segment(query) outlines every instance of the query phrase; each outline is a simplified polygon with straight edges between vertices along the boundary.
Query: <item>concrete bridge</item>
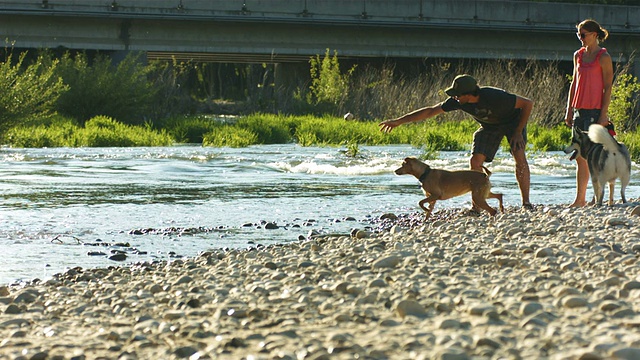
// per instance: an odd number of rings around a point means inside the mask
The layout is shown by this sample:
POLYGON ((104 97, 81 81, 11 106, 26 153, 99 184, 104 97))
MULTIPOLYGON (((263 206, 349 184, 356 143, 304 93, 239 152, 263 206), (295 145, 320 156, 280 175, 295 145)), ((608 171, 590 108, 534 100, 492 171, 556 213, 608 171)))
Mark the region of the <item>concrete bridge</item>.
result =
MULTIPOLYGON (((326 49, 337 50, 340 58, 500 58, 562 60, 570 61, 572 53, 579 45, 575 32, 575 24, 586 18, 594 18, 611 32, 611 38, 605 44, 616 61, 626 62, 640 46, 640 6, 613 6, 497 0, 118 0, 0 0, 0 37, 7 39, 17 48, 50 48, 89 49, 118 52, 143 51, 152 59, 175 57, 200 61, 274 63, 307 62, 310 56, 324 53, 326 49)), ((636 74, 640 74, 640 66, 636 65, 636 74)))

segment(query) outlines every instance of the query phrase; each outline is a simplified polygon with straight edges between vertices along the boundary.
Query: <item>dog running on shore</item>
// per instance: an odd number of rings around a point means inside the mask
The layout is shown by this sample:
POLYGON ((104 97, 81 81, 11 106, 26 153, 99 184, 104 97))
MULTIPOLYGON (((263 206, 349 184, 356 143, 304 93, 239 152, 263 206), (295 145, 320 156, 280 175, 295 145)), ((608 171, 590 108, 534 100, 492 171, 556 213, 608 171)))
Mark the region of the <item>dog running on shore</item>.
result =
POLYGON ((414 176, 420 181, 422 189, 426 198, 420 201, 419 205, 426 213, 425 221, 428 219, 435 205, 436 201, 441 200, 445 200, 471 192, 472 200, 474 207, 480 208, 486 210, 492 216, 498 212, 486 203, 486 198, 493 198, 498 199, 501 212, 504 212, 502 194, 495 194, 490 191, 491 185, 489 178, 491 172, 483 166, 484 172, 472 170, 465 170, 451 171, 431 168, 430 166, 413 157, 406 157, 401 167, 395 170, 395 174, 400 175, 409 174, 414 176), (424 203, 429 203, 429 208, 425 207, 424 203))
POLYGON ((623 203, 626 203, 625 190, 630 180, 631 168, 631 161, 629 152, 625 145, 616 141, 605 126, 597 124, 592 124, 589 128, 588 132, 573 128, 572 133, 572 143, 564 151, 568 154, 572 154, 570 158, 572 161, 578 156, 585 158, 588 164, 592 184, 594 191, 595 203, 602 206, 604 195, 604 187, 605 183, 609 183, 609 198, 608 205, 614 205, 613 196, 616 178, 620 178, 621 186, 620 194, 623 203))

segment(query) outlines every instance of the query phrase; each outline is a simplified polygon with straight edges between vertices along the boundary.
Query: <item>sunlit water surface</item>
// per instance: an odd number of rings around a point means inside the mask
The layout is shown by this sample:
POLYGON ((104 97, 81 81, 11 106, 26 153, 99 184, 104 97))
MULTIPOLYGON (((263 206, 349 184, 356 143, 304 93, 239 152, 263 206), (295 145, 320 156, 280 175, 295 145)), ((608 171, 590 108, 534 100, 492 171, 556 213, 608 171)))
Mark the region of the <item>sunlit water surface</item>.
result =
MULTIPOLYGON (((367 220, 385 213, 408 213, 418 210, 417 203, 422 197, 417 180, 410 176, 397 176, 392 173, 406 156, 420 156, 420 150, 407 146, 361 147, 358 157, 347 157, 342 148, 287 145, 270 145, 237 149, 182 146, 155 148, 110 148, 0 149, 0 258, 0 284, 37 278, 45 280, 72 267, 100 267, 161 259, 171 260, 178 256, 194 256, 203 251, 216 248, 236 248, 294 241, 313 230, 326 233, 347 233, 352 229, 366 226, 367 220), (99 243, 129 243, 126 262, 117 262, 107 258, 117 247, 85 245, 99 243), (135 230, 170 228, 206 229, 189 234, 173 232, 140 235, 131 234, 135 230), (279 229, 264 229, 263 222, 277 223, 279 229), (87 255, 92 252, 101 252, 107 255, 87 255)), ((574 199, 575 167, 562 152, 529 153, 532 176, 531 199, 535 204, 564 204, 574 199)), ((520 195, 513 173, 513 161, 507 153, 500 153, 491 165, 493 190, 505 193, 505 206, 520 206, 520 195)), ((434 168, 467 169, 469 154, 464 152, 442 152, 437 159, 429 162, 434 168)), ((437 203, 436 208, 470 207, 470 196, 464 196, 437 203)), ((638 179, 634 163, 632 180, 626 194, 630 198, 638 198, 638 179)))

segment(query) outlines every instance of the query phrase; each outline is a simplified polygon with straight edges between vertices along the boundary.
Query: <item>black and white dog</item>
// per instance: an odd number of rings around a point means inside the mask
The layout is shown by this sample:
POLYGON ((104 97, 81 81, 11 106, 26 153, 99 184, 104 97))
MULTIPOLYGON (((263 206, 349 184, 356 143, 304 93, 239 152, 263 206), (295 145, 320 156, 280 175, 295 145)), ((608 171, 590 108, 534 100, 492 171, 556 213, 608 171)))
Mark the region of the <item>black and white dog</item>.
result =
POLYGON ((575 159, 579 155, 587 160, 594 192, 595 200, 597 205, 602 205, 604 196, 604 187, 605 183, 609 183, 609 205, 613 205, 613 195, 616 178, 620 178, 621 184, 621 188, 620 192, 623 204, 626 202, 625 189, 630 180, 631 166, 630 155, 625 145, 616 141, 615 139, 604 126, 597 124, 592 124, 589 128, 588 132, 573 128, 572 144, 563 150, 568 154, 572 153, 571 160, 575 159))

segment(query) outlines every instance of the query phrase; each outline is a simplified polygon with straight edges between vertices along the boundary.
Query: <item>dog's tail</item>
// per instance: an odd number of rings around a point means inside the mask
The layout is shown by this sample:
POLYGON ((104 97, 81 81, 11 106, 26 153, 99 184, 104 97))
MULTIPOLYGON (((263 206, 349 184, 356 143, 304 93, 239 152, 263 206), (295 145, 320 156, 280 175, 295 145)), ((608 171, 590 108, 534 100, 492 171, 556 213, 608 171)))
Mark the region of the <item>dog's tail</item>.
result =
POLYGON ((589 127, 588 136, 591 141, 595 143, 602 144, 605 150, 612 151, 618 149, 618 143, 609 132, 606 127, 598 124, 593 124, 589 127))
POLYGON ((488 177, 490 177, 492 173, 492 172, 488 170, 485 166, 482 166, 482 168, 484 172, 487 176, 488 177))

